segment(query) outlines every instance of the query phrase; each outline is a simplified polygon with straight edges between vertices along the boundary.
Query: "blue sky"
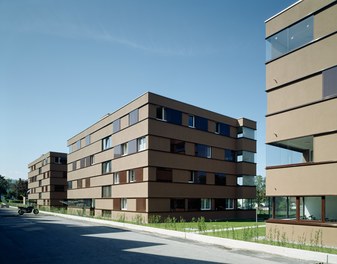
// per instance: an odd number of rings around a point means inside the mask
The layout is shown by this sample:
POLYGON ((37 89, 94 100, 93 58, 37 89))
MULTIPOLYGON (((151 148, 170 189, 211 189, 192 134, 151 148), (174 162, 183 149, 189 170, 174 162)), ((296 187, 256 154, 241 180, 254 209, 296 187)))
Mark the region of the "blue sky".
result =
POLYGON ((66 140, 95 122, 106 113, 115 111, 130 101, 149 91, 236 118, 244 117, 258 121, 258 153, 256 157, 258 165, 258 174, 265 175, 265 118, 266 108, 265 81, 265 20, 292 4, 293 0, 142 0, 0 0, 0 138, 0 174, 10 178, 27 178, 27 164, 48 151, 67 152, 66 140))

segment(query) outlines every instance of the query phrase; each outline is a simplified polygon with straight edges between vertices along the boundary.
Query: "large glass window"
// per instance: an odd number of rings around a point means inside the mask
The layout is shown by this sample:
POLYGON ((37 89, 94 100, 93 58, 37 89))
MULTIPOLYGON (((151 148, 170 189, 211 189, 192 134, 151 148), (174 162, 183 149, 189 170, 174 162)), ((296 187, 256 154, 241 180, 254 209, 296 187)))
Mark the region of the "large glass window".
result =
POLYGON ((255 139, 255 130, 247 127, 238 127, 237 137, 240 138, 247 138, 256 140, 255 139))
POLYGON ((133 110, 133 111, 129 113, 129 125, 132 125, 138 122, 139 120, 139 111, 140 110, 137 109, 133 110))
POLYGON ((211 158, 211 147, 206 145, 200 144, 195 144, 195 156, 199 157, 210 158, 211 158))
POLYGON ((160 106, 159 105, 156 109, 156 118, 160 120, 166 121, 166 112, 164 107, 160 106))
POLYGON ((333 68, 323 71, 323 98, 334 97, 332 96, 337 96, 337 67, 333 67, 333 68))
POLYGON ((208 119, 202 117, 196 116, 195 117, 195 128, 199 130, 208 131, 208 119))
POLYGON ((243 210, 249 210, 253 209, 253 199, 237 199, 237 208, 243 210))
POLYGON ((237 162, 249 162, 254 163, 255 161, 255 153, 247 151, 238 151, 237 154, 237 162))
POLYGON ((321 211, 322 206, 321 197, 301 197, 300 200, 300 215, 301 219, 308 220, 321 220, 322 216, 322 209, 321 211))
POLYGON ((275 218, 278 219, 296 219, 296 197, 275 197, 275 218))
POLYGON ((234 199, 230 198, 228 199, 226 199, 226 209, 234 209, 234 199))
POLYGON ((311 16, 277 33, 270 37, 266 41, 266 61, 271 60, 283 55, 304 45, 312 41, 314 36, 313 24, 314 16, 311 16))
POLYGON ((253 186, 257 185, 255 183, 255 178, 256 178, 255 176, 247 175, 241 175, 243 176, 238 176, 237 179, 237 185, 242 186, 253 186))
POLYGON ((107 137, 102 139, 102 150, 104 150, 108 149, 112 147, 112 143, 111 136, 107 137))
POLYGON ((185 199, 171 199, 170 203, 170 207, 172 211, 184 211, 185 209, 185 199))
POLYGON ((295 139, 280 141, 272 145, 268 144, 266 148, 267 152, 267 166, 272 166, 293 164, 304 163, 308 162, 313 161, 313 136, 305 137, 295 139))

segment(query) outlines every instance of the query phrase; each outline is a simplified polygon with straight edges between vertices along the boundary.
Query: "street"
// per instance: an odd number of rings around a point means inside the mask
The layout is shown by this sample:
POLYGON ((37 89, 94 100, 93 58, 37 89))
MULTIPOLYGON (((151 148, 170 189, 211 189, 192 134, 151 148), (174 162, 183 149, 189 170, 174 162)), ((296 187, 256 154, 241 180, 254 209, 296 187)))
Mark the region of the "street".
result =
POLYGON ((285 263, 289 264, 296 263, 311 263, 268 254, 252 252, 241 250, 232 250, 184 240, 176 239, 145 233, 113 228, 83 221, 76 221, 41 213, 37 215, 31 214, 26 214, 19 216, 16 208, 0 208, 0 264, 19 263, 60 263, 64 264, 69 263, 140 263, 147 264, 176 263, 180 264, 187 263, 205 264, 210 263, 233 263, 268 264, 285 263))

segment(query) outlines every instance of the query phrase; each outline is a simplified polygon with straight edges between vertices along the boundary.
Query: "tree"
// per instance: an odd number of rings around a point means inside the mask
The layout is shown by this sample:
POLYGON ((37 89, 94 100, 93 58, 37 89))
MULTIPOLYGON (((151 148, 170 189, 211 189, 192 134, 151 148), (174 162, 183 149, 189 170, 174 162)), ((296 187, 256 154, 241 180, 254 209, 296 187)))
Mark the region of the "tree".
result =
POLYGON ((0 197, 2 197, 2 196, 7 194, 7 190, 9 186, 8 187, 8 182, 5 178, 4 176, 0 175, 0 197))
POLYGON ((18 200, 22 200, 22 196, 24 196, 26 197, 28 189, 28 181, 26 180, 22 180, 20 177, 19 180, 16 181, 14 185, 14 190, 16 197, 18 200))
POLYGON ((264 177, 260 175, 256 176, 256 200, 258 208, 262 203, 265 203, 266 199, 266 188, 265 177, 264 177))

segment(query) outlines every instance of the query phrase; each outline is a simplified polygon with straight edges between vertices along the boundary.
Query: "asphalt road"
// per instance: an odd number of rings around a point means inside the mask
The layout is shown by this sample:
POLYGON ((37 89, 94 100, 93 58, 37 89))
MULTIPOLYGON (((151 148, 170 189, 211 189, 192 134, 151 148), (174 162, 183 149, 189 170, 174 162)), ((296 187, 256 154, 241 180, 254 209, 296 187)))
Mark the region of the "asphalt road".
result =
POLYGON ((158 264, 167 263, 183 264, 234 263, 265 264, 288 263, 311 263, 268 254, 252 252, 241 250, 234 250, 176 239, 145 233, 113 228, 82 221, 81 222, 48 215, 41 213, 37 215, 30 214, 18 215, 16 209, 10 208, 0 208, 0 264, 48 263, 49 264, 60 263, 64 264, 69 263, 73 264, 78 263, 124 263, 158 264))

